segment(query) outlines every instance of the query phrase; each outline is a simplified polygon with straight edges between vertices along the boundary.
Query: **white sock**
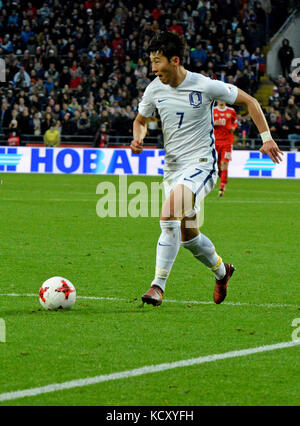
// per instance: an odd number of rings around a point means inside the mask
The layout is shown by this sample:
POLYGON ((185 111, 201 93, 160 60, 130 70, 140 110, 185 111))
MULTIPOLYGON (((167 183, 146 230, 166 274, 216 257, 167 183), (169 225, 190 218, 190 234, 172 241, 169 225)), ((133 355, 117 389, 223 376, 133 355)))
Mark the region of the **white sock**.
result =
POLYGON ((160 221, 160 224, 162 232, 159 238, 157 245, 156 264, 155 277, 151 285, 158 285, 164 292, 165 288, 166 282, 180 247, 181 231, 181 221, 177 220, 170 220, 168 221, 160 221))
POLYGON ((210 268, 215 275, 216 279, 220 280, 224 277, 226 273, 226 269, 224 264, 220 256, 216 252, 215 248, 212 242, 205 235, 200 233, 200 234, 191 240, 180 243, 185 248, 191 251, 195 258, 202 262, 206 266, 210 268))

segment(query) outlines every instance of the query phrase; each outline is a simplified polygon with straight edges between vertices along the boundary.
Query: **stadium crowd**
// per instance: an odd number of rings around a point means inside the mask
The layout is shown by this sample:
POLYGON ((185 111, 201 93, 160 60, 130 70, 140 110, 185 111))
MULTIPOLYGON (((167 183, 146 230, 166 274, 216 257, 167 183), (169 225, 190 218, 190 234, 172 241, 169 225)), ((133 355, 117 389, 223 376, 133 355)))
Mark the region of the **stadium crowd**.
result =
MULTIPOLYGON (((146 52, 150 40, 154 33, 161 30, 173 31, 185 37, 187 45, 186 65, 188 69, 234 84, 253 95, 258 88, 261 76, 265 73, 265 59, 262 48, 286 18, 287 7, 293 8, 293 1, 287 2, 280 0, 271 1, 233 0, 203 1, 161 0, 154 1, 126 0, 66 1, 62 3, 56 0, 24 2, 0 0, 0 57, 6 60, 6 83, 0 86, 1 104, 1 128, 8 137, 12 134, 22 139, 22 135, 44 136, 48 129, 55 127, 61 135, 98 135, 94 142, 99 145, 100 133, 118 136, 130 136, 134 119, 144 90, 149 83, 150 68, 146 52)), ((299 136, 299 92, 288 77, 280 77, 274 82, 276 89, 270 101, 270 111, 266 113, 275 137, 286 138, 291 132, 299 136)), ((248 117, 239 115, 239 131, 242 137, 257 137, 248 117)), ((159 121, 155 116, 149 126, 149 135, 156 136, 159 132, 159 121)))

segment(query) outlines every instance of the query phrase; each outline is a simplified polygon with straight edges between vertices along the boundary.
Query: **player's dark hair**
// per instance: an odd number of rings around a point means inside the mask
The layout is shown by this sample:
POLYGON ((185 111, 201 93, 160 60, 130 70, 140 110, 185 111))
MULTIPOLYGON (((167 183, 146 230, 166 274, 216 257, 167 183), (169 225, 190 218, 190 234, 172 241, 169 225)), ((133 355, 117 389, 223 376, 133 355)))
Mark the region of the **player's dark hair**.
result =
POLYGON ((178 35, 170 32, 162 32, 155 35, 151 40, 147 50, 148 54, 155 52, 159 52, 169 60, 174 56, 179 57, 181 65, 184 61, 186 47, 185 43, 182 38, 178 35))

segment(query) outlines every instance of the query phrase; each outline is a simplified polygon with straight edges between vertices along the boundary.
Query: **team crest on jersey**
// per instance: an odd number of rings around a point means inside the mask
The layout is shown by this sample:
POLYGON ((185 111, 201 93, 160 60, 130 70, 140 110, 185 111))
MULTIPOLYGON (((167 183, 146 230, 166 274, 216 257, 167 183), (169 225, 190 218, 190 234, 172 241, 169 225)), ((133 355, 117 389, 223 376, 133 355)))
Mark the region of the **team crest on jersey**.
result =
POLYGON ((189 94, 189 96, 190 104, 195 108, 199 108, 202 103, 202 96, 201 92, 194 91, 189 94))

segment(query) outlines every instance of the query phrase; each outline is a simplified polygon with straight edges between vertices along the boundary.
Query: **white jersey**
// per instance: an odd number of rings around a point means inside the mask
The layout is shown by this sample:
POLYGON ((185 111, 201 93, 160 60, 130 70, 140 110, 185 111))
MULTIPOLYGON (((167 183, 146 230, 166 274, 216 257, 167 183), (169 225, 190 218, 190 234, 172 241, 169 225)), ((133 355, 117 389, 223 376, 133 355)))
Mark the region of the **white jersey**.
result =
POLYGON ((213 80, 200 74, 187 71, 187 74, 183 82, 178 87, 174 88, 161 82, 157 76, 147 87, 144 93, 142 100, 139 105, 139 113, 145 117, 151 117, 157 107, 162 123, 162 130, 164 139, 165 159, 165 170, 174 170, 183 165, 199 161, 206 162, 208 167, 214 168, 216 161, 216 154, 214 144, 213 111, 213 105, 215 100, 221 100, 229 104, 233 104, 237 97, 237 87, 217 80, 213 80))

